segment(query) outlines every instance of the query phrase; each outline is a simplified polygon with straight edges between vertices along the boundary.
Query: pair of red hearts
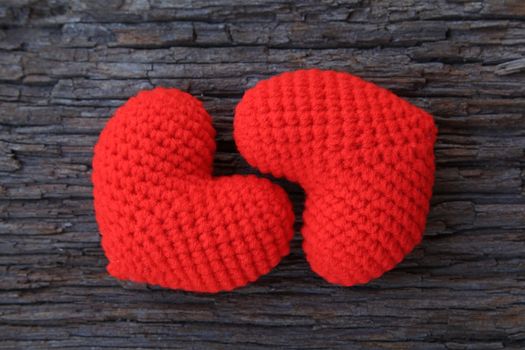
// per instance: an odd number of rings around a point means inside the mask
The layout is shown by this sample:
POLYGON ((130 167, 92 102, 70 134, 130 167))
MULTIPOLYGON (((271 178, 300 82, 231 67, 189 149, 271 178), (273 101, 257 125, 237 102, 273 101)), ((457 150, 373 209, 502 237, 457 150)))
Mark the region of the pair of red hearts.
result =
MULTIPOLYGON (((234 137, 239 150, 249 163, 261 171, 299 183, 306 192, 303 232, 305 254, 313 270, 330 282, 347 286, 365 283, 391 269, 422 239, 434 177, 434 146, 436 130, 431 116, 388 91, 347 73, 316 70, 302 70, 282 74, 261 82, 247 92, 235 110, 234 137)), ((215 134, 210 117, 197 99, 176 89, 159 88, 141 92, 116 111, 100 135, 93 161, 93 179, 96 216, 102 236, 102 245, 109 261, 108 272, 118 278, 190 291, 209 292, 225 291, 245 285, 270 271, 289 251, 289 242, 293 235, 294 214, 286 192, 268 180, 249 175, 212 177, 212 166, 215 149, 215 134)))

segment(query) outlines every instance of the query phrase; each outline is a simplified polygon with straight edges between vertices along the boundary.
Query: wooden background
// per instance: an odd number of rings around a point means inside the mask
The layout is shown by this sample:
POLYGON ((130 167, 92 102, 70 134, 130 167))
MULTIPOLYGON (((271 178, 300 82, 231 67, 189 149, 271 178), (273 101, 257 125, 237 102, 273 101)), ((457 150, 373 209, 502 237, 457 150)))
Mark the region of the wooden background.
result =
MULTIPOLYGON (((96 348, 257 349, 525 349, 525 47, 525 0, 464 1, 460 0, 303 1, 147 0, 48 1, 0 0, 0 349, 96 348), (107 275, 93 214, 90 178, 92 149, 102 128, 114 109, 139 90, 161 85, 181 88, 202 99, 213 117, 218 133, 217 174, 253 173, 237 153, 232 137, 232 111, 245 89, 261 79, 283 71, 308 67, 332 68, 354 73, 390 89, 433 114, 441 132, 436 146, 437 177, 425 241, 397 268, 370 284, 347 289, 327 284, 310 271, 302 253, 300 235, 296 233, 291 253, 274 271, 248 287, 217 295, 200 295, 118 282, 107 275)), ((299 187, 280 181, 290 193, 299 219, 304 195, 299 187)))

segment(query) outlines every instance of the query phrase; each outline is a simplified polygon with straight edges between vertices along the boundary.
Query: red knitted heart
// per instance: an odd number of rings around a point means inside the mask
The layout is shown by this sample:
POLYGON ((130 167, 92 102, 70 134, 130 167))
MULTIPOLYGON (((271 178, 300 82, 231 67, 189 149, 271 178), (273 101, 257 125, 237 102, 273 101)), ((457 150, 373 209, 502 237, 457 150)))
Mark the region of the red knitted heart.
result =
POLYGON ((346 285, 364 283, 379 276, 396 265, 420 241, 424 228, 432 191, 434 168, 433 146, 436 135, 436 129, 431 116, 386 90, 349 74, 330 71, 304 70, 283 74, 259 83, 247 92, 237 107, 234 123, 234 137, 240 151, 250 164, 264 172, 298 182, 306 192, 303 233, 304 239, 303 246, 312 269, 330 282, 346 285))
POLYGON ((108 272, 118 278, 190 291, 213 292, 232 289, 246 284, 271 270, 289 250, 289 242, 293 234, 294 217, 290 203, 284 191, 267 180, 249 176, 212 177, 212 163, 215 150, 214 132, 211 119, 198 100, 180 90, 158 88, 151 91, 141 92, 116 111, 100 135, 93 161, 93 176, 96 217, 102 234, 102 245, 109 261, 108 272))

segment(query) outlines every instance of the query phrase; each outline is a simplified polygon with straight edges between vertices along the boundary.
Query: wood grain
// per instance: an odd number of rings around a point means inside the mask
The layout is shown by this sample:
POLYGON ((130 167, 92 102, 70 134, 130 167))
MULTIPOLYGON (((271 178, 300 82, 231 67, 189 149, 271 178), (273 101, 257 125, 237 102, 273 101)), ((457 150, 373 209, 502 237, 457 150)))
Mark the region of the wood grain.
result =
MULTIPOLYGON (((466 1, 462 0, 295 1, 155 0, 54 1, 0 0, 0 349, 97 348, 250 349, 525 349, 525 112, 525 3, 521 0, 466 1), (92 150, 98 135, 113 110, 138 90, 160 85, 182 88, 203 100, 218 130, 215 174, 253 173, 236 151, 232 138, 232 111, 245 89, 278 72, 308 67, 332 68, 354 73, 390 89, 433 114, 440 130, 436 151, 438 170, 425 241, 400 266, 370 284, 347 289, 327 284, 310 271, 302 253, 300 234, 296 233, 291 252, 275 270, 252 285, 232 293, 201 295, 117 282, 108 276, 93 215, 90 177, 92 150)), ((296 205, 298 229, 304 195, 299 187, 281 180, 296 205)))

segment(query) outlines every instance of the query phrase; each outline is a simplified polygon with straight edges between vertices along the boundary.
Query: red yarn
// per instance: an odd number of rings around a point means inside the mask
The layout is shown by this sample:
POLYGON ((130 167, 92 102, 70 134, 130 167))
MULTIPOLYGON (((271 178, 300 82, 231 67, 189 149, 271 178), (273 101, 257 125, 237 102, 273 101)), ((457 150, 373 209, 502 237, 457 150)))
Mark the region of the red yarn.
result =
POLYGON ((116 111, 100 135, 93 161, 93 179, 96 216, 102 236, 102 245, 109 261, 108 272, 118 278, 190 291, 211 292, 230 290, 255 280, 272 269, 289 250, 289 242, 293 234, 294 217, 290 203, 284 191, 267 180, 251 176, 212 177, 212 163, 215 150, 214 130, 209 116, 197 99, 176 89, 157 88, 151 91, 141 92, 116 111))
POLYGON ((302 233, 304 237, 303 246, 312 269, 330 282, 348 286, 367 282, 391 269, 420 242, 425 226, 434 178, 434 161, 433 146, 437 132, 431 116, 388 91, 352 75, 333 71, 302 70, 285 73, 261 82, 246 92, 236 111, 234 122, 234 137, 240 152, 251 165, 265 172, 297 182, 305 189, 306 197, 302 233))

